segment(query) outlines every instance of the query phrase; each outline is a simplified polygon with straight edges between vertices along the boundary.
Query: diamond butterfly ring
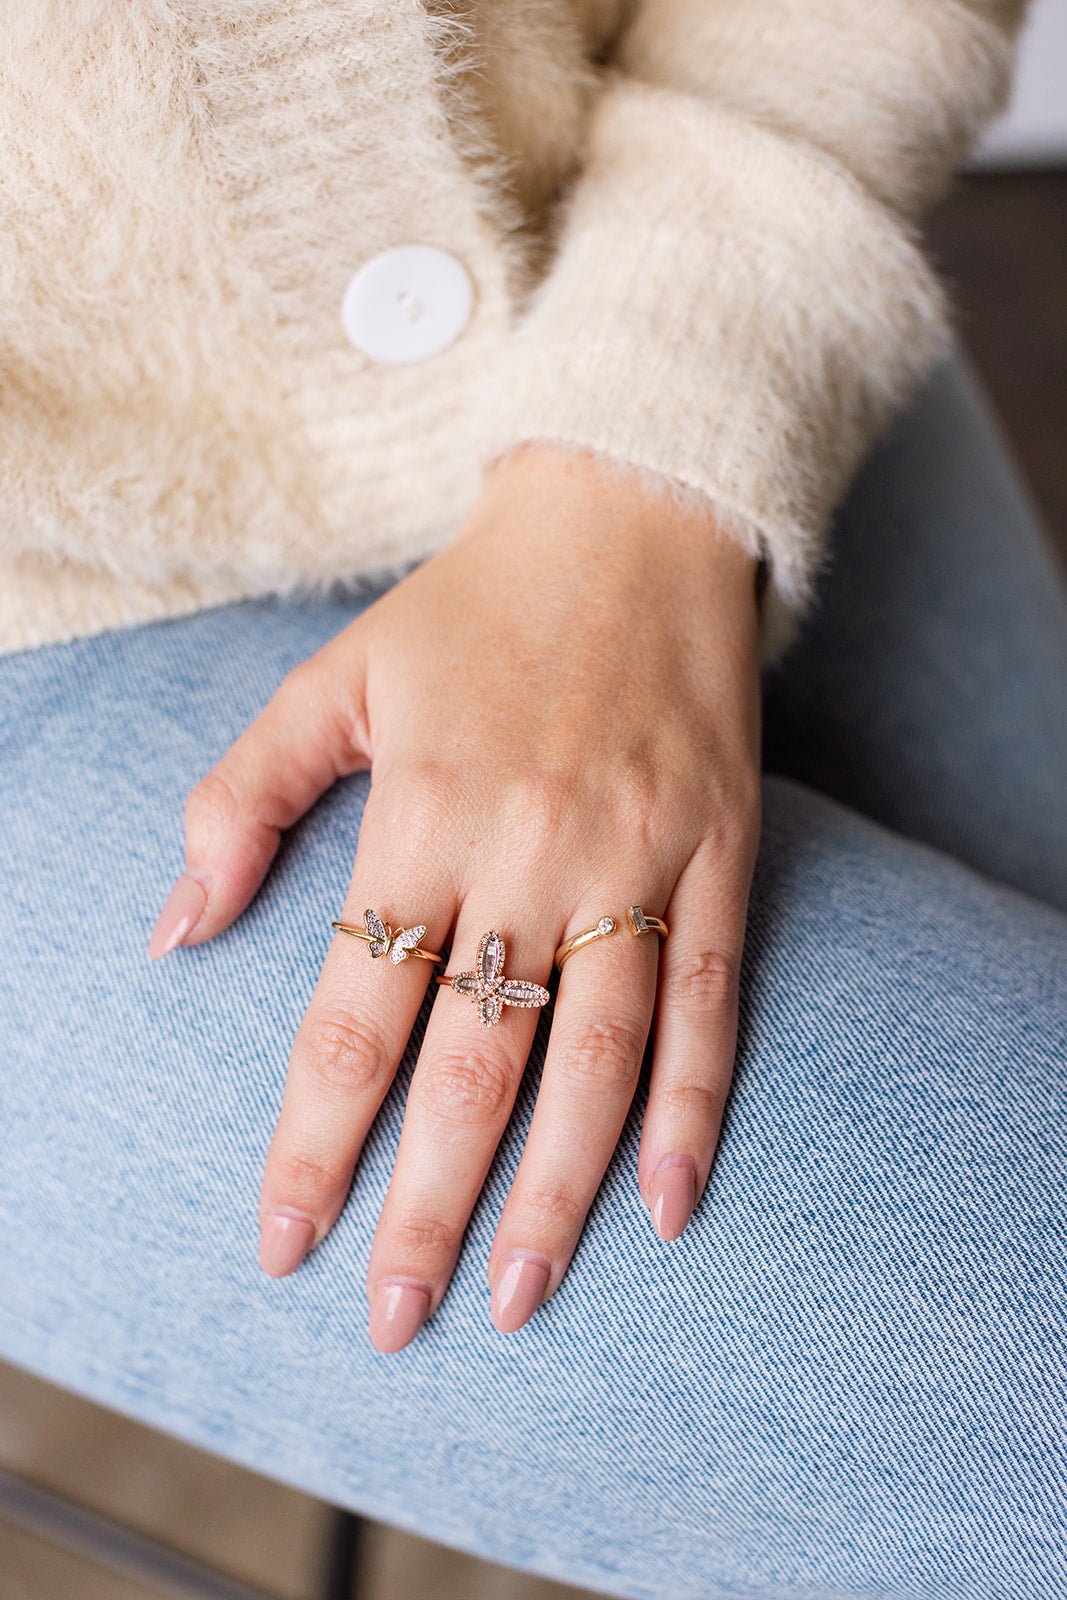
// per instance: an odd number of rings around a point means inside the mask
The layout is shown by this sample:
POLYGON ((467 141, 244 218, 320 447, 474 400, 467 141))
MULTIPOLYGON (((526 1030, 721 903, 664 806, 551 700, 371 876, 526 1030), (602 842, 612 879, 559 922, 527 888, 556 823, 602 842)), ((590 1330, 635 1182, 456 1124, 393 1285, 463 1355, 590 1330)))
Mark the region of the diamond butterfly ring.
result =
POLYGON ((419 948, 419 942, 425 935, 427 930, 425 926, 394 930, 369 908, 364 915, 365 927, 361 929, 341 922, 332 922, 331 927, 335 930, 366 942, 369 946, 369 955, 375 959, 388 955, 391 963, 398 964, 411 956, 437 963, 443 959, 442 954, 419 948))
POLYGON ((509 979, 504 976, 505 946, 501 935, 494 930, 483 935, 478 948, 475 971, 449 975, 437 975, 436 983, 449 985, 457 993, 469 998, 478 1010, 479 1019, 484 1026, 493 1026, 500 1020, 505 1006, 540 1008, 548 1002, 550 997, 547 989, 530 981, 509 979))

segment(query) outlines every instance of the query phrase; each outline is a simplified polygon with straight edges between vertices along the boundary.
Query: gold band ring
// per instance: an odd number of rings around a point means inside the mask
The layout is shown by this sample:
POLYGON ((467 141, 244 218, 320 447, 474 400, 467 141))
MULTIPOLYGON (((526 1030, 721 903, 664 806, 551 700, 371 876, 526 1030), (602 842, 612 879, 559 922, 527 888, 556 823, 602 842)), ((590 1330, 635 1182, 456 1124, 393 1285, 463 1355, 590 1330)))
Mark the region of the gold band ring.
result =
POLYGON ((388 954, 392 963, 398 964, 411 956, 437 964, 443 959, 442 954, 419 948, 419 942, 427 930, 425 926, 394 930, 369 908, 365 913, 365 925, 363 929, 341 922, 332 922, 331 927, 335 930, 365 942, 369 945, 369 955, 376 959, 388 954))
POLYGON ((616 920, 610 916, 601 917, 594 927, 580 932, 564 941, 557 949, 553 959, 557 968, 561 969, 568 958, 587 944, 599 939, 609 937, 614 934, 618 926, 616 920))
MULTIPOLYGON (((565 963, 576 951, 597 940, 611 936, 617 931, 618 923, 614 917, 604 915, 593 928, 584 930, 564 941, 555 952, 554 961, 557 968, 561 969, 565 963)), ((659 918, 647 916, 639 905, 628 907, 626 918, 631 933, 636 936, 646 933, 656 933, 665 938, 669 935, 666 923, 659 918)))
POLYGON ((469 998, 477 1007, 480 1021, 486 1026, 493 1026, 500 1020, 504 1007, 540 1008, 551 999, 548 990, 530 981, 509 979, 504 976, 505 944, 499 933, 491 930, 483 936, 479 944, 475 971, 461 973, 436 975, 437 984, 447 984, 457 993, 469 998))

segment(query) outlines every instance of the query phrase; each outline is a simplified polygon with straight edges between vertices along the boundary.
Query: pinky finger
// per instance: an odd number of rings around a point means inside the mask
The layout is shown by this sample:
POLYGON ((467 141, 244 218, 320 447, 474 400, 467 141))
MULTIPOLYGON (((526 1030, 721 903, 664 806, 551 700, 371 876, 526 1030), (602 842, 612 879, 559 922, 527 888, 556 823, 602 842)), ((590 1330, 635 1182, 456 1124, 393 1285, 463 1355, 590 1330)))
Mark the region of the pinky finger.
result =
POLYGON ((711 1169, 733 1071, 737 1037, 739 971, 744 938, 747 892, 729 891, 698 857, 691 863, 674 894, 667 916, 672 931, 662 950, 649 1100, 644 1119, 639 1160, 639 1188, 651 1211, 653 1225, 660 1238, 668 1242, 680 1237, 706 1184, 711 1169))

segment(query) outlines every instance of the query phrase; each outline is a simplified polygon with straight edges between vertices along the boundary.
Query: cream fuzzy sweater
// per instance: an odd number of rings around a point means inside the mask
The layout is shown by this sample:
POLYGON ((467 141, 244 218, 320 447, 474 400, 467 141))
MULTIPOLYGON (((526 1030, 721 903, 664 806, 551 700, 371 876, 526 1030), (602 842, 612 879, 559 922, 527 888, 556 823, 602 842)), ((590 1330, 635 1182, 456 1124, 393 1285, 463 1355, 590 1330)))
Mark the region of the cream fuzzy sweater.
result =
POLYGON ((709 500, 723 522, 769 563, 769 648, 804 602, 829 515, 870 444, 946 346, 944 297, 914 241, 913 224, 1004 97, 1021 0, 6 0, 0 47, 0 649, 13 650, 254 595, 319 585, 417 559, 447 541, 476 497, 487 463, 529 438, 590 450, 709 500), (402 366, 369 358, 346 337, 338 310, 351 275, 382 251, 413 243, 434 245, 462 263, 476 291, 462 335, 433 357, 402 366))

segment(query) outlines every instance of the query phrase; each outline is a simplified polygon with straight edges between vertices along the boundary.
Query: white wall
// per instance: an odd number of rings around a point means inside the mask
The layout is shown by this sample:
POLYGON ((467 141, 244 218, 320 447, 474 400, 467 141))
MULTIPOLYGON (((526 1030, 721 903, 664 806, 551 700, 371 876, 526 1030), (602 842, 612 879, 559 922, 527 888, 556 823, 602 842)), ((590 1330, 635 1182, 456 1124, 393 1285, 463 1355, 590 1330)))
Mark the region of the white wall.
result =
POLYGON ((974 156, 972 165, 985 169, 997 167, 1067 165, 1067 0, 1033 0, 1021 44, 1013 96, 1008 112, 991 127, 974 156))

